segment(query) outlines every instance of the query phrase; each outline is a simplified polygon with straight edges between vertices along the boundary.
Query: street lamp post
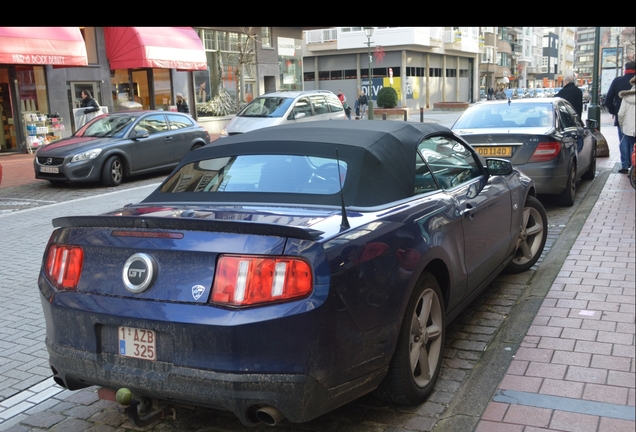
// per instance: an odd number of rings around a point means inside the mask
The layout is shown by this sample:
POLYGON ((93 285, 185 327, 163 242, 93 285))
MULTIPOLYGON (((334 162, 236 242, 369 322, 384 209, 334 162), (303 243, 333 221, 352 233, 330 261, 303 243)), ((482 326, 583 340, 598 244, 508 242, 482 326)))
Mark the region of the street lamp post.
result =
POLYGON ((369 65, 368 72, 369 86, 368 109, 368 120, 373 120, 373 104, 372 95, 373 91, 372 74, 373 76, 372 67, 372 60, 370 48, 372 43, 370 40, 371 36, 373 35, 374 29, 373 27, 364 27, 365 34, 367 38, 369 65))

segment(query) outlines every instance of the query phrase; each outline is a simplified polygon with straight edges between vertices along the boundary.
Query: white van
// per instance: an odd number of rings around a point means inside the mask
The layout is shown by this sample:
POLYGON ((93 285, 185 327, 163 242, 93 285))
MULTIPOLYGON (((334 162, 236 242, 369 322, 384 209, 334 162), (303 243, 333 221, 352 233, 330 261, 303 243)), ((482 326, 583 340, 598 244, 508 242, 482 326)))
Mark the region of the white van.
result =
POLYGON ((343 105, 333 92, 326 90, 316 90, 312 91, 279 91, 265 94, 255 99, 240 111, 223 129, 220 136, 223 137, 243 133, 262 128, 301 121, 325 120, 327 119, 342 120, 346 119, 343 105))

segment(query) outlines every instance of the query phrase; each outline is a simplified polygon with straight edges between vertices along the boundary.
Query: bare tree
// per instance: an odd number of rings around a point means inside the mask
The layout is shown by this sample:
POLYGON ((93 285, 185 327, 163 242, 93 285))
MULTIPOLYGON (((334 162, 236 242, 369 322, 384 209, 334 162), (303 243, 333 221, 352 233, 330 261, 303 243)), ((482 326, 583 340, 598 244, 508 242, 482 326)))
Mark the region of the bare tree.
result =
POLYGON ((237 106, 241 106, 244 99, 243 90, 243 81, 245 69, 250 68, 255 64, 256 54, 256 46, 259 41, 252 27, 247 28, 241 27, 241 33, 239 33, 239 40, 237 44, 238 52, 232 56, 236 59, 236 63, 234 67, 234 75, 236 82, 236 88, 237 106))

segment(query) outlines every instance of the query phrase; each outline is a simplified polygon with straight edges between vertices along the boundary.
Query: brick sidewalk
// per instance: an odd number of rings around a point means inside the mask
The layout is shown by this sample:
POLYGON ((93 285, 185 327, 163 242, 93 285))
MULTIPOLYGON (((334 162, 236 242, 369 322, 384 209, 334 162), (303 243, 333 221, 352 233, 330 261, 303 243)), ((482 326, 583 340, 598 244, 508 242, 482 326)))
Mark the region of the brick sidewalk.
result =
POLYGON ((620 164, 616 128, 608 122, 609 116, 603 116, 603 133, 610 147, 610 158, 598 158, 598 170, 609 169, 611 173, 560 271, 497 390, 481 417, 474 432, 517 432, 546 431, 598 432, 632 432, 636 429, 635 414, 636 385, 635 342, 635 200, 636 194, 626 175, 617 173, 620 164))

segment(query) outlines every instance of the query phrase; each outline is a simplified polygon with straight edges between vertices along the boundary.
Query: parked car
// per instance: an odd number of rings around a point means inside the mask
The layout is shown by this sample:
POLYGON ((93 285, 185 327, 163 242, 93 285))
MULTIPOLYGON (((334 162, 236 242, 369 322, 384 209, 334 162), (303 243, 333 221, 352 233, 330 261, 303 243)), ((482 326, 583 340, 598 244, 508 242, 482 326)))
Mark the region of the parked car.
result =
POLYGON ((0 163, 0 183, 1 185, 2 177, 2 166, 0 163))
POLYGON ((514 90, 513 88, 512 99, 522 99, 527 97, 528 95, 528 89, 526 88, 515 88, 514 90))
POLYGON ((534 97, 537 98, 541 98, 548 97, 548 95, 545 90, 544 88, 536 88, 534 97))
POLYGON ((255 99, 237 113, 235 117, 227 123, 220 136, 225 137, 267 127, 291 123, 332 119, 337 120, 346 120, 345 112, 342 104, 338 98, 333 92, 326 90, 315 90, 313 91, 279 91, 265 94, 255 99))
POLYGON ((54 230, 46 248, 38 281, 46 324, 46 342, 56 383, 71 390, 93 385, 159 406, 174 402, 232 411, 245 425, 274 424, 286 417, 290 422, 306 422, 372 391, 383 400, 418 405, 432 392, 440 371, 447 325, 503 270, 518 274, 533 267, 544 249, 548 228, 545 210, 536 198, 534 183, 502 159, 485 159, 448 128, 435 124, 381 121, 355 122, 322 121, 269 128, 236 136, 187 154, 168 178, 144 200, 99 216, 76 216, 53 219, 54 230))
POLYGON ((172 170, 187 152, 210 143, 209 133, 188 115, 175 112, 149 111, 128 111, 107 114, 97 117, 82 127, 72 136, 50 144, 37 150, 34 161, 35 177, 55 183, 68 182, 100 182, 107 186, 118 186, 125 177, 165 170, 172 170))
POLYGON ((562 98, 516 100, 511 103, 476 104, 465 111, 451 128, 469 142, 482 155, 488 157, 501 157, 511 161, 516 168, 535 181, 537 193, 556 195, 561 205, 569 206, 573 205, 576 191, 576 183, 581 178, 590 180, 595 177, 596 165, 596 139, 593 134, 583 123, 570 104, 562 98))

